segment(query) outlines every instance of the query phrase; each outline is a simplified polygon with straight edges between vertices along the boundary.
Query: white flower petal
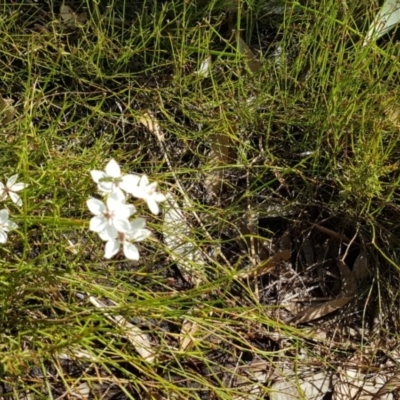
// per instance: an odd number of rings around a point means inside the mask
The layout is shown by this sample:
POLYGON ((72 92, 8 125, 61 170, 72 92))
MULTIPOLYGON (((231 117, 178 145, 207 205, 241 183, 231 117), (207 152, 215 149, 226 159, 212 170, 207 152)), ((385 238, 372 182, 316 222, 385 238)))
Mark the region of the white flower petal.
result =
POLYGON ((129 219, 120 219, 117 218, 113 219, 113 225, 115 229, 119 232, 124 233, 128 233, 130 230, 130 224, 128 220, 129 219))
POLYGON ((3 244, 7 242, 7 234, 4 230, 0 229, 0 243, 4 243, 3 244))
POLYGON ((149 195, 154 195, 156 193, 157 183, 158 182, 154 182, 148 185, 147 186, 146 190, 149 195))
POLYGON ((134 231, 144 228, 146 225, 146 220, 143 218, 136 218, 130 222, 131 230, 134 231))
POLYGON ((157 187, 157 182, 149 183, 147 175, 142 175, 138 186, 134 186, 130 187, 128 192, 134 196, 134 197, 139 198, 145 200, 151 212, 156 215, 160 212, 159 207, 157 203, 161 202, 166 200, 166 197, 162 194, 156 191, 157 187))
POLYGON ((13 192, 9 192, 9 195, 11 199, 16 205, 21 207, 22 205, 22 201, 19 195, 13 192))
POLYGON ((138 230, 131 235, 130 234, 130 239, 136 242, 138 242, 142 241, 146 239, 151 235, 151 231, 150 231, 147 229, 141 229, 139 230, 138 230))
POLYGON ((19 196, 14 193, 20 191, 29 185, 21 182, 17 183, 16 182, 18 178, 18 174, 13 174, 7 181, 7 183, 5 187, 4 184, 0 182, 0 201, 2 201, 6 199, 7 195, 9 195, 12 201, 18 205, 18 206, 22 206, 22 201, 19 196))
POLYGON ((148 175, 143 174, 140 179, 139 186, 141 187, 150 185, 149 184, 149 180, 147 176, 148 175))
POLYGON ((103 237, 108 237, 108 240, 115 240, 118 236, 118 232, 116 228, 112 225, 108 224, 102 233, 103 233, 103 237))
POLYGON ((140 179, 141 178, 137 175, 129 174, 122 176, 122 180, 119 185, 121 188, 122 189, 128 193, 130 193, 131 188, 133 187, 137 187, 139 183, 140 179))
POLYGON ((115 254, 117 254, 120 248, 120 242, 117 240, 110 240, 106 243, 105 248, 105 252, 104 257, 108 259, 112 258, 115 254))
POLYGON ((113 211, 114 210, 119 209, 120 207, 125 205, 125 195, 124 197, 123 193, 121 197, 121 192, 113 191, 108 197, 106 201, 108 209, 113 211))
POLYGON ((166 200, 166 196, 163 194, 158 192, 156 193, 155 193, 153 197, 156 202, 162 202, 166 200))
POLYGON ((112 193, 112 198, 117 202, 121 203, 125 203, 126 202, 126 198, 125 195, 122 190, 114 185, 114 187, 112 193))
POLYGON ((87 205, 90 211, 95 215, 100 215, 104 213, 107 209, 104 203, 99 200, 95 198, 91 198, 87 200, 87 205))
POLYGON ((7 210, 5 209, 1 210, 0 211, 0 224, 3 224, 7 222, 8 220, 9 214, 7 210))
POLYGON ((6 230, 8 231, 13 230, 18 228, 18 225, 14 222, 9 220, 3 224, 6 230))
POLYGON ((125 203, 125 196, 120 192, 115 192, 107 198, 107 206, 109 210, 113 212, 114 215, 118 218, 128 218, 136 212, 136 208, 133 205, 125 203))
POLYGON ((106 229, 107 225, 107 221, 105 217, 101 215, 100 215, 92 218, 91 218, 89 226, 89 230, 96 232, 100 232, 106 229))
POLYGON ((18 178, 18 174, 14 174, 16 175, 12 175, 7 181, 7 187, 10 188, 15 184, 18 178))
POLYGON ((136 211, 136 207, 130 204, 123 204, 118 208, 114 209, 114 214, 116 218, 121 219, 127 219, 131 217, 136 211))
POLYGON ((99 182, 101 179, 106 177, 106 176, 105 172, 97 170, 91 170, 90 173, 92 178, 95 183, 99 183, 99 182))
POLYGON ((113 159, 111 159, 106 166, 105 171, 108 176, 115 178, 117 178, 121 176, 121 171, 119 166, 117 162, 113 159))
POLYGON ((113 193, 106 199, 107 209, 113 212, 114 210, 118 210, 119 208, 123 207, 125 203, 122 201, 118 199, 116 199, 115 194, 116 193, 113 193))
POLYGON ((129 188, 129 193, 136 198, 141 199, 143 199, 145 196, 146 198, 146 193, 144 189, 142 187, 138 186, 134 186, 129 188))
POLYGON ((126 258, 132 260, 139 260, 139 253, 135 245, 132 244, 127 242, 124 242, 123 245, 123 251, 126 258))
MULTIPOLYGON (((94 181, 98 184, 98 188, 103 194, 116 192, 123 190, 129 193, 132 186, 137 186, 141 178, 137 175, 133 174, 122 175, 120 167, 117 162, 113 159, 111 159, 106 166, 105 172, 96 170, 90 172, 94 181)), ((146 181, 144 178, 144 184, 146 187, 146 181)))
POLYGON ((103 230, 105 231, 97 232, 100 238, 104 241, 108 241, 114 239, 114 238, 109 236, 108 230, 103 230))
POLYGON ((99 182, 97 185, 98 189, 102 192, 107 193, 112 193, 114 189, 115 186, 113 182, 105 181, 103 182, 99 182))
POLYGON ((151 197, 150 196, 147 200, 147 204, 150 210, 154 215, 158 215, 159 211, 159 207, 156 201, 151 197))
POLYGON ((10 188, 11 191, 16 192, 20 191, 30 185, 23 183, 17 183, 13 185, 10 188))

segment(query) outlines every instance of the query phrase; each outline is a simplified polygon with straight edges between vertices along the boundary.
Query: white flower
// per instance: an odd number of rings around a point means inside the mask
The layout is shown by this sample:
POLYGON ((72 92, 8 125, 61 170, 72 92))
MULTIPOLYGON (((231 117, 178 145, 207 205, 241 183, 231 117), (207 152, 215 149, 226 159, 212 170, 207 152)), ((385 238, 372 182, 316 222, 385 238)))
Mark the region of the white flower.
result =
POLYGON ((142 175, 137 186, 132 186, 126 191, 134 196, 134 197, 142 199, 146 202, 151 212, 156 215, 159 213, 159 207, 157 203, 165 200, 166 199, 164 195, 156 191, 157 182, 154 182, 150 184, 147 175, 142 175))
POLYGON ((0 201, 2 201, 6 199, 7 195, 9 195, 12 201, 19 206, 22 206, 22 201, 20 197, 16 192, 20 191, 28 186, 27 184, 23 183, 16 183, 19 174, 15 174, 10 177, 7 181, 6 186, 1 182, 0 183, 0 201))
POLYGON ((134 214, 136 210, 134 206, 125 203, 118 193, 114 193, 109 195, 106 201, 106 204, 99 200, 94 198, 87 199, 87 205, 89 209, 95 216, 90 220, 90 225, 89 229, 100 234, 100 233, 109 240, 117 238, 118 232, 129 232, 131 228, 129 220, 129 217, 134 214))
POLYGON ((130 222, 130 231, 126 233, 119 233, 117 237, 112 239, 109 239, 102 233, 99 234, 102 239, 107 241, 105 248, 105 258, 109 259, 113 257, 120 249, 122 244, 124 254, 127 259, 134 260, 139 260, 139 253, 137 248, 132 242, 137 242, 142 241, 149 237, 151 233, 150 231, 144 228, 146 223, 145 219, 141 218, 137 218, 130 222))
POLYGON ((9 220, 9 214, 7 210, 3 209, 4 210, 0 210, 0 243, 6 243, 8 237, 7 234, 10 230, 15 229, 17 228, 17 224, 9 220))
POLYGON ((116 192, 120 192, 121 195, 123 190, 129 192, 130 188, 137 185, 140 179, 138 175, 129 174, 121 175, 121 171, 120 167, 117 162, 113 159, 111 159, 106 166, 105 171, 94 170, 90 171, 93 180, 97 185, 99 190, 104 194, 116 192))

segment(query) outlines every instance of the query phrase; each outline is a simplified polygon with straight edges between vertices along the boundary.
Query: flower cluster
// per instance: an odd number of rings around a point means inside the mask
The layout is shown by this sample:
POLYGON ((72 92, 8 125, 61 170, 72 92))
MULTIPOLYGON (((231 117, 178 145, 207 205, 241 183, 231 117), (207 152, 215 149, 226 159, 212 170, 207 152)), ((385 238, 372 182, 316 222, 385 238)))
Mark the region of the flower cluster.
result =
POLYGON ((158 203, 165 200, 165 196, 156 190, 157 183, 150 183, 146 175, 127 174, 123 175, 117 162, 112 158, 106 166, 105 171, 93 170, 91 174, 93 180, 97 185, 99 191, 105 198, 104 202, 92 197, 87 201, 87 205, 94 217, 91 218, 89 229, 97 233, 102 240, 106 242, 104 256, 109 259, 116 255, 122 246, 123 252, 126 258, 133 260, 139 260, 139 253, 137 247, 132 243, 144 240, 149 237, 150 231, 145 228, 146 222, 144 218, 137 218, 130 221, 130 217, 136 213, 136 206, 127 203, 127 195, 144 200, 147 204, 151 212, 156 215, 160 212, 158 203))
MULTIPOLYGON (((17 183, 18 173, 10 177, 7 181, 6 186, 0 181, 0 201, 4 201, 9 196, 13 203, 20 207, 22 206, 22 201, 20 197, 17 193, 28 186, 27 184, 23 183, 17 183)), ((0 212, 0 243, 6 243, 8 236, 8 232, 18 227, 17 224, 9 220, 9 213, 7 209, 2 209, 0 212)))

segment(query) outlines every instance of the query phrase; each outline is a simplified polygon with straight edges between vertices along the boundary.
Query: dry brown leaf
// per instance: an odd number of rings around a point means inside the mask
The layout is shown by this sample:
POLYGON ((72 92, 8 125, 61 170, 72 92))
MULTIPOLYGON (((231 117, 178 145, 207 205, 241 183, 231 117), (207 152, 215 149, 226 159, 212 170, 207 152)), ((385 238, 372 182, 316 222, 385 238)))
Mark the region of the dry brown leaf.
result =
POLYGON ((129 322, 122 316, 117 315, 109 318, 118 325, 122 330, 125 336, 131 343, 136 349, 138 353, 142 356, 144 360, 149 362, 153 362, 155 357, 155 351, 154 347, 151 343, 149 338, 147 334, 143 333, 141 329, 129 322))
POLYGON ((389 104, 384 111, 389 121, 397 127, 400 127, 400 108, 398 104, 396 103, 391 103, 393 104, 389 104))
POLYGON ((22 392, 18 394, 18 400, 34 400, 34 399, 32 395, 32 393, 28 392, 22 392))
POLYGON ((299 391, 297 385, 296 387, 296 382, 292 382, 284 380, 285 381, 281 380, 276 382, 271 386, 269 395, 269 399, 274 400, 296 400, 300 399, 299 391))
POLYGON ((261 276, 267 274, 271 272, 283 261, 288 261, 291 256, 291 250, 287 249, 277 253, 265 261, 260 263, 258 266, 251 270, 246 272, 240 273, 236 276, 239 278, 245 279, 256 276, 261 276))
POLYGON ((210 157, 208 161, 208 166, 212 168, 207 172, 205 180, 205 184, 209 192, 215 195, 218 195, 221 189, 223 182, 224 168, 228 163, 231 144, 230 140, 229 135, 224 132, 220 132, 213 135, 210 140, 211 144, 211 148, 210 157))
POLYGON ((32 30, 36 32, 38 32, 44 34, 49 34, 50 32, 46 27, 40 24, 37 24, 37 23, 33 25, 33 29, 32 30))
POLYGON ((368 260, 367 253, 363 250, 362 250, 354 263, 353 268, 353 274, 355 278, 357 281, 361 281, 367 278, 371 275, 368 265, 368 260))
POLYGON ((391 384, 384 375, 376 376, 372 379, 363 373, 356 367, 347 368, 340 371, 340 377, 334 387, 332 400, 346 400, 350 399, 367 400, 392 400, 393 398, 391 392, 397 389, 396 383, 395 379, 391 384))
POLYGON ((189 320, 184 320, 181 328, 180 343, 180 350, 184 351, 185 350, 189 348, 193 343, 193 336, 198 329, 198 327, 199 327, 197 323, 189 320))
POLYGON ((91 391, 87 383, 86 382, 82 382, 77 385, 76 384, 69 388, 68 392, 72 399, 83 400, 85 400, 89 398, 90 392, 91 391))
POLYGON ((207 174, 205 180, 205 184, 209 191, 214 195, 218 195, 223 183, 223 176, 225 167, 235 162, 237 156, 232 141, 232 137, 236 137, 236 125, 234 121, 226 116, 222 107, 221 107, 220 112, 221 118, 224 122, 219 131, 212 135, 210 139, 211 150, 209 159, 207 165, 212 168, 207 174))
POLYGON ((14 100, 10 99, 4 99, 0 94, 0 124, 4 126, 5 125, 12 121, 16 111, 14 107, 12 105, 14 100))
POLYGON ((175 261, 183 277, 194 286, 198 286, 205 278, 204 274, 205 262, 202 253, 190 238, 193 237, 193 229, 189 224, 177 202, 171 194, 168 194, 165 204, 165 208, 164 219, 162 227, 163 235, 165 244, 169 248, 171 256, 175 261))
POLYGON ((146 111, 141 117, 140 115, 139 121, 143 126, 157 137, 160 142, 164 142, 165 140, 164 134, 154 114, 150 111, 146 111))
POLYGON ((239 219, 234 222, 237 228, 240 233, 240 239, 239 244, 244 251, 250 252, 251 256, 257 256, 259 260, 260 258, 264 258, 268 255, 266 253, 262 257, 259 252, 265 253, 264 249, 260 245, 258 225, 258 213, 254 213, 252 209, 249 209, 241 215, 239 219))
POLYGON ((63 360, 81 360, 89 361, 95 363, 99 362, 99 361, 96 357, 92 355, 86 350, 82 348, 76 347, 70 347, 66 349, 64 353, 60 353, 59 352, 58 357, 63 360))
POLYGON ((388 395, 392 396, 391 393, 400 388, 400 372, 398 372, 393 376, 386 382, 383 385, 375 394, 372 398, 371 400, 385 399, 388 398, 388 395))
POLYGON ((360 372, 353 368, 348 368, 347 370, 343 370, 340 374, 340 378, 335 385, 334 390, 333 399, 338 400, 345 400, 352 399, 356 396, 360 394, 360 388, 363 384, 363 380, 364 376, 360 372))
POLYGON ((85 12, 79 14, 75 13, 71 7, 64 4, 63 3, 60 7, 60 16, 64 23, 69 26, 72 27, 76 27, 80 24, 86 23, 87 19, 87 13, 85 12))
POLYGON ((235 154, 230 137, 230 134, 221 131, 213 135, 211 142, 211 147, 212 151, 217 158, 219 164, 224 166, 234 161, 235 157, 235 154))
POLYGON ((270 364, 267 361, 254 359, 249 365, 240 366, 231 372, 235 377, 236 381, 236 385, 240 387, 240 391, 241 393, 232 397, 233 400, 257 400, 264 397, 263 394, 265 393, 264 386, 268 379, 268 372, 270 364))
POLYGON ((301 248, 304 256, 305 262, 307 267, 309 267, 313 266, 315 262, 315 258, 314 249, 312 245, 311 240, 308 238, 306 238, 303 243, 301 248))
POLYGON ((159 393, 152 392, 150 393, 145 393, 144 398, 147 400, 170 400, 170 399, 163 396, 159 393))
MULTIPOLYGON (((318 400, 324 397, 324 396, 330 389, 332 378, 328 372, 319 372, 312 375, 307 374, 306 378, 293 376, 292 379, 280 380, 273 384, 269 396, 270 400, 298 400, 302 399, 313 400, 318 400)), ((287 371, 288 377, 294 374, 292 371, 287 371)))
POLYGON ((245 42, 240 36, 240 32, 238 30, 236 37, 237 42, 239 51, 241 54, 245 56, 246 62, 248 67, 250 71, 254 73, 258 72, 261 68, 261 64, 249 47, 245 42))
POLYGON ((149 338, 141 329, 127 321, 125 318, 119 315, 112 315, 107 311, 112 309, 115 306, 109 306, 92 296, 90 296, 89 301, 96 307, 101 310, 108 319, 120 328, 127 340, 129 340, 136 350, 143 358, 146 361, 152 363, 155 359, 156 351, 149 338))
POLYGON ((353 295, 348 297, 340 297, 326 302, 317 306, 309 308, 296 316, 292 321, 297 324, 306 323, 318 319, 335 311, 338 310, 348 303, 353 299, 353 295))
POLYGON ((288 250, 291 254, 292 242, 291 237, 289 233, 287 232, 285 232, 281 237, 279 241, 279 250, 283 251, 288 250))
POLYGON ((337 263, 338 268, 340 272, 341 278, 341 297, 345 297, 352 296, 356 293, 357 289, 357 283, 355 278, 352 272, 348 266, 343 261, 339 260, 337 263))
POLYGON ((322 232, 327 234, 333 238, 334 238, 340 241, 347 243, 351 242, 351 239, 350 239, 346 236, 334 231, 330 229, 317 224, 315 224, 312 226, 322 232))

